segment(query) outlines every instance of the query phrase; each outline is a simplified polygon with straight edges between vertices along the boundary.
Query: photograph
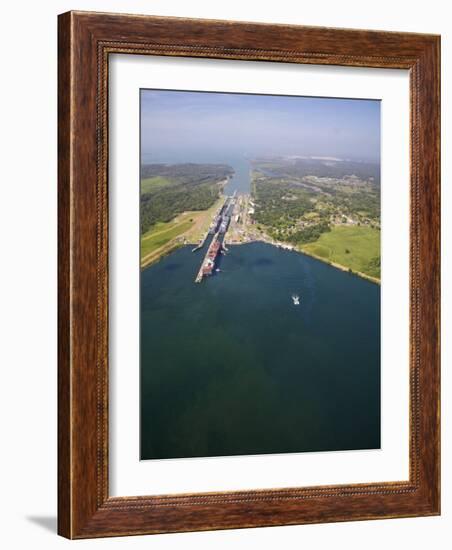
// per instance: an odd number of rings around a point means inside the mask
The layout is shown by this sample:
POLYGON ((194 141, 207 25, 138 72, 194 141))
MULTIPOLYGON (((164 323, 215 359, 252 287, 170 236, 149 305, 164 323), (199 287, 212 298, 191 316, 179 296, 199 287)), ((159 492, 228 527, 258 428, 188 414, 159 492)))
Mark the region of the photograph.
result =
POLYGON ((4 2, 0 133, 3 139, 0 233, 2 237, 1 354, 4 377, 0 390, 2 461, 1 498, 2 546, 5 550, 121 550, 288 550, 306 547, 322 550, 449 550, 452 538, 452 459, 451 368, 452 359, 452 216, 452 131, 447 86, 452 80, 452 22, 446 2, 412 3, 381 1, 257 2, 49 0, 49 2, 4 2))
POLYGON ((151 89, 140 89, 140 460, 381 449, 380 289, 381 282, 380 213, 381 102, 376 99, 320 97, 151 89))

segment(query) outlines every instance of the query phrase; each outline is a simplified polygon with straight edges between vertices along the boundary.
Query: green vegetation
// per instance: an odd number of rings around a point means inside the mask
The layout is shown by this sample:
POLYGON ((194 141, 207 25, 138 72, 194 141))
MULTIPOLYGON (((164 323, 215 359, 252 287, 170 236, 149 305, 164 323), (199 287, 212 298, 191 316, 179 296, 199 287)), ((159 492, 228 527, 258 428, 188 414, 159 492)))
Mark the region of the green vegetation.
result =
POLYGON ((143 195, 141 199, 141 232, 144 233, 157 222, 168 222, 176 215, 185 211, 194 210, 204 210, 213 205, 218 198, 220 193, 220 189, 216 182, 209 184, 201 184, 188 189, 183 185, 172 187, 167 187, 155 193, 143 195))
POLYGON ((308 192, 301 188, 297 188, 280 180, 270 179, 259 179, 254 181, 254 198, 259 206, 254 215, 256 222, 270 228, 270 234, 275 238, 281 237, 281 234, 285 233, 304 215, 308 213, 312 210, 313 206, 308 192))
POLYGON ((149 229, 146 233, 141 236, 141 266, 143 267, 157 261, 162 257, 170 253, 171 251, 185 243, 196 244, 204 237, 209 227, 213 215, 217 211, 225 199, 219 198, 209 209, 200 211, 188 211, 179 215, 169 222, 158 222, 149 229))
POLYGON ((302 250, 324 260, 376 279, 380 279, 380 182, 379 165, 374 163, 343 161, 332 159, 309 159, 285 157, 281 158, 254 160, 253 165, 252 193, 255 204, 254 220, 265 233, 275 240, 290 243, 302 250))
POLYGON ((204 181, 205 182, 220 177, 225 177, 233 173, 232 168, 224 164, 207 164, 185 163, 179 164, 146 164, 141 167, 141 178, 145 179, 159 176, 168 179, 187 184, 197 184, 204 181))
POLYGON ((380 279, 381 277, 381 266, 380 255, 378 255, 371 259, 367 265, 366 272, 369 275, 376 278, 380 279))
POLYGON ((378 163, 346 161, 348 160, 335 161, 331 159, 295 158, 282 157, 270 161, 263 159, 256 160, 254 164, 260 171, 273 177, 289 177, 302 178, 306 176, 314 176, 324 178, 332 178, 341 179, 349 177, 353 175, 362 180, 371 180, 376 186, 380 187, 380 167, 378 163))
POLYGON ((284 240, 289 240, 290 234, 298 231, 301 226, 322 222, 333 223, 353 223, 379 227, 380 223, 380 202, 379 169, 378 165, 365 163, 323 161, 308 159, 281 159, 270 162, 253 161, 253 196, 257 204, 255 220, 269 227, 271 234, 284 240))
POLYGON ((175 221, 167 223, 158 223, 150 230, 143 235, 141 239, 141 258, 143 259, 150 254, 162 247, 169 242, 190 229, 193 224, 193 219, 184 221, 175 221))
POLYGON ((222 187, 218 184, 232 174, 233 170, 228 165, 206 164, 180 164, 176 165, 156 164, 142 166, 141 173, 140 217, 141 221, 141 234, 145 233, 158 222, 170 222, 176 215, 186 211, 196 211, 208 209, 216 202, 220 195, 222 187))
POLYGON ((141 180, 141 194, 151 193, 156 191, 161 188, 166 187, 172 184, 174 182, 171 179, 159 176, 147 178, 141 180))
POLYGON ((359 189, 353 189, 343 188, 336 194, 334 202, 336 208, 340 209, 341 212, 360 220, 367 219, 372 220, 376 223, 379 223, 380 213, 380 205, 379 192, 375 189, 369 188, 359 189))
POLYGON ((348 268, 355 272, 359 272, 378 279, 380 278, 380 231, 369 227, 355 226, 333 226, 329 232, 323 234, 314 242, 302 245, 301 250, 313 255, 348 268))
POLYGON ((322 234, 331 231, 330 227, 327 222, 323 222, 316 225, 311 225, 297 231, 291 234, 288 238, 289 242, 297 246, 300 245, 316 241, 322 234))

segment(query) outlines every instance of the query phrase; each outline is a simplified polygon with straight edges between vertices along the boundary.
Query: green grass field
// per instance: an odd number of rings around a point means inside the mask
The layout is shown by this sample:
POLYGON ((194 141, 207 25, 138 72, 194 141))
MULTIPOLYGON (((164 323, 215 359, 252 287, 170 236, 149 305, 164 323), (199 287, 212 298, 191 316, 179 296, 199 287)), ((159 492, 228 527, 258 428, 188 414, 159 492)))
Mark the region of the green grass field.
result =
POLYGON ((146 178, 141 180, 141 194, 148 193, 168 186, 174 183, 171 179, 159 176, 154 176, 156 177, 146 178))
POLYGON ((306 252, 312 254, 328 261, 333 262, 350 269, 380 279, 380 273, 379 261, 380 255, 380 231, 369 227, 359 226, 333 226, 330 232, 323 233, 317 241, 303 245, 301 249, 306 252))
POLYGON ((141 238, 141 259, 143 260, 147 256, 163 246, 179 235, 186 232, 194 223, 193 221, 187 220, 177 222, 178 221, 173 221, 165 223, 158 223, 154 226, 146 233, 141 238))

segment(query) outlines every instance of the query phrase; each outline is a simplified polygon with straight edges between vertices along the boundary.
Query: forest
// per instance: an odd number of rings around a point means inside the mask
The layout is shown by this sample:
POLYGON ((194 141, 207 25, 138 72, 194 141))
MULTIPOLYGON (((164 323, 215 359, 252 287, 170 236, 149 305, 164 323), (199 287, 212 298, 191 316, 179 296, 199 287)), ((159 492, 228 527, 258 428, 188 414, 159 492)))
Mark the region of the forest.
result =
POLYGON ((294 232, 288 237, 288 241, 294 245, 298 245, 305 244, 316 241, 322 234, 327 232, 331 230, 330 225, 326 222, 321 222, 321 223, 305 227, 294 232))
POLYGON ((278 227, 285 227, 294 223, 306 213, 313 209, 313 205, 309 199, 310 193, 289 183, 271 178, 262 180, 255 181, 254 188, 254 196, 258 204, 254 218, 257 222, 267 226, 278 227))
POLYGON ((374 163, 343 161, 331 159, 305 159, 289 157, 280 157, 269 159, 255 159, 253 163, 252 196, 255 205, 254 220, 260 230, 275 240, 290 243, 296 248, 329 262, 333 262, 377 280, 380 276, 380 184, 379 165, 374 163))
POLYGON ((233 174, 233 170, 229 166, 221 164, 195 164, 191 163, 174 165, 160 164, 150 164, 142 166, 141 171, 140 215, 141 234, 145 233, 152 226, 158 222, 168 222, 178 214, 185 211, 204 210, 213 205, 220 195, 222 188, 221 183, 233 174))
POLYGON ((380 186, 380 163, 359 161, 325 159, 315 158, 287 157, 281 157, 272 159, 256 159, 255 162, 262 168, 263 172, 273 176, 292 176, 298 178, 302 178, 306 176, 316 176, 324 178, 332 178, 341 179, 349 175, 354 175, 363 180, 367 180, 372 179, 375 185, 380 186))
POLYGON ((254 160, 253 165, 253 196, 256 202, 256 211, 254 217, 257 223, 264 225, 269 233, 292 242, 305 239, 329 225, 347 223, 380 228, 380 201, 379 172, 374 163, 340 162, 313 160, 273 159, 271 160, 254 160), (307 232, 307 226, 313 227, 307 232))

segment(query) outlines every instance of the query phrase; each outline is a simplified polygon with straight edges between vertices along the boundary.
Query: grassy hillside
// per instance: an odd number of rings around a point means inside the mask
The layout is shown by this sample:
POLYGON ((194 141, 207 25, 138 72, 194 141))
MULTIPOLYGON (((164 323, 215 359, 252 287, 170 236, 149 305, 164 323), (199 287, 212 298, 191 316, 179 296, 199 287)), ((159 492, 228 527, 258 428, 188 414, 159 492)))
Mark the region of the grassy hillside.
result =
POLYGON ((185 242, 193 245, 198 243, 205 235, 208 229, 213 215, 220 208, 224 201, 224 198, 219 198, 208 210, 200 211, 190 211, 182 213, 168 222, 158 222, 154 225, 145 233, 141 237, 141 266, 143 267, 155 262, 185 242))
POLYGON ((162 247, 169 242, 190 229, 194 223, 193 219, 179 221, 175 220, 165 223, 158 223, 154 226, 145 234, 141 237, 141 258, 143 259, 150 254, 162 247))
POLYGON ((314 242, 302 245, 301 250, 318 257, 356 271, 378 279, 380 278, 380 230, 362 226, 333 226, 329 232, 324 233, 314 242))

